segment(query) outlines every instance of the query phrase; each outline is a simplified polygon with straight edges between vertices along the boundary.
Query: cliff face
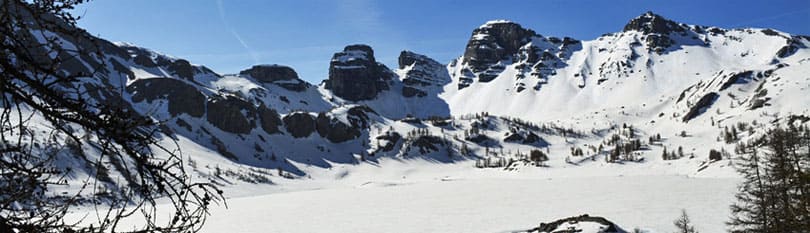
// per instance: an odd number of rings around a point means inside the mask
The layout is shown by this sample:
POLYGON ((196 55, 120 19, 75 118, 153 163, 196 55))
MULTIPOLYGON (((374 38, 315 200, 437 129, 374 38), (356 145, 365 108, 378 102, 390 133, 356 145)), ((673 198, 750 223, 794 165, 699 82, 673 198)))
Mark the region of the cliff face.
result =
POLYGON ((390 89, 388 82, 393 78, 392 72, 382 64, 376 61, 372 47, 365 45, 349 45, 341 52, 335 53, 331 60, 329 70, 329 78, 326 82, 326 88, 331 90, 333 94, 346 100, 352 101, 369 100, 375 98, 379 92, 390 89))

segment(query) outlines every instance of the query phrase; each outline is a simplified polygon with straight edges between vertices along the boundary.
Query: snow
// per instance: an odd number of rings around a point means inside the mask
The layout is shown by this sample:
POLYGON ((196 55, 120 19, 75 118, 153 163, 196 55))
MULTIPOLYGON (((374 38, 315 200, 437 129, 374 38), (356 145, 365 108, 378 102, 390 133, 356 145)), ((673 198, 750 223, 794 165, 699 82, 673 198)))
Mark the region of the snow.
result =
MULTIPOLYGON (((488 83, 470 81, 461 57, 449 66, 419 70, 431 74, 421 80, 432 84, 420 87, 428 96, 407 98, 402 95, 404 76, 418 67, 412 65, 395 71, 398 77, 373 100, 354 102, 339 100, 321 85, 297 92, 237 75, 198 74, 186 82, 208 96, 232 92, 254 104, 265 104, 283 116, 300 111, 314 116, 321 111, 348 125, 348 108, 365 104, 380 114, 370 116, 371 128, 362 132, 358 139, 334 144, 315 133, 303 138, 291 138, 284 128, 281 134, 270 135, 257 128, 246 134, 236 135, 219 130, 204 119, 183 115, 176 117, 191 125, 190 130, 179 126, 168 113, 165 101, 133 104, 137 110, 165 123, 176 132, 177 144, 168 140, 161 141, 168 146, 178 146, 196 166, 188 168, 194 180, 218 182, 227 191, 229 209, 215 208, 204 232, 503 232, 530 229, 540 223, 583 214, 605 217, 629 231, 636 227, 654 232, 672 232, 672 222, 685 208, 701 232, 722 232, 738 179, 730 160, 706 161, 709 149, 731 150, 732 146, 718 140, 720 129, 738 122, 766 122, 790 114, 809 115, 810 51, 803 48, 788 58, 778 58, 775 53, 785 45, 785 35, 769 36, 756 29, 729 30, 722 34, 699 34, 698 41, 711 41, 707 46, 690 37, 673 36, 677 47, 660 54, 648 51, 644 34, 634 31, 610 34, 567 48, 535 36, 528 45, 561 57, 562 64, 541 71, 550 73, 540 78, 519 67, 521 59, 507 59, 495 65, 501 67, 484 71, 498 76, 488 83), (470 115, 483 112, 494 115, 483 120, 493 125, 480 134, 499 141, 514 127, 497 116, 514 117, 533 123, 561 127, 584 133, 580 138, 557 133, 538 133, 544 143, 537 146, 506 142, 490 148, 457 139, 451 141, 457 146, 464 142, 475 155, 448 157, 442 149, 424 154, 406 150, 401 142, 391 151, 361 162, 360 156, 377 148, 375 138, 392 130, 403 135, 418 129, 448 139, 472 129, 470 115), (603 160, 609 149, 591 152, 587 147, 600 144, 623 124, 632 125, 641 140, 660 133, 663 140, 634 153, 644 161, 608 163, 603 160), (485 155, 484 150, 527 151, 540 148, 550 155, 545 168, 526 165, 487 169, 474 169, 475 159, 499 157, 485 155), (702 95, 717 91, 719 98, 701 115, 685 124, 680 118, 702 95), (452 128, 397 121, 409 115, 421 118, 454 115, 452 128), (253 183, 231 176, 211 175, 214 169, 266 178, 268 183, 253 183), (726 90, 717 88, 733 74, 747 71, 764 76, 737 81, 726 90), (768 105, 755 110, 748 107, 762 87, 767 90, 768 105), (681 146, 688 156, 675 160, 663 160, 660 156, 665 148, 672 151, 681 146), (227 159, 216 152, 212 139, 219 140, 239 161, 227 159), (587 150, 585 157, 568 157, 573 146, 587 150), (275 172, 280 168, 291 180, 275 172), (527 89, 517 93, 516 89, 521 84, 527 89), (530 87, 542 83, 538 91, 530 87), (470 84, 461 90, 459 84, 470 84)), ((158 77, 175 78, 163 67, 141 67, 127 58, 116 58, 135 75, 126 81, 158 77)), ((346 51, 332 61, 346 62, 368 58, 364 51, 346 51)), ((43 120, 35 118, 34 128, 48 129, 43 120)), ((62 165, 81 167, 76 161, 60 161, 62 165)), ((485 23, 482 27, 510 21, 498 20, 485 23)), ((88 179, 88 174, 78 173, 75 180, 88 179)), ((338 68, 363 68, 359 66, 338 66, 338 68)), ((145 49, 154 56, 167 56, 145 49)), ((484 33, 471 38, 486 39, 484 33)), ((121 177, 113 170, 113 178, 121 177)))
POLYGON ((476 169, 460 164, 442 165, 420 160, 400 161, 391 160, 377 165, 367 164, 333 167, 332 171, 313 174, 313 180, 282 180, 277 187, 244 186, 234 190, 226 190, 227 195, 238 195, 229 199, 226 208, 216 206, 202 232, 317 232, 327 229, 334 232, 510 232, 534 228, 541 222, 548 222, 561 218, 586 214, 605 217, 628 231, 637 227, 652 232, 670 232, 674 230, 672 222, 684 208, 701 232, 723 232, 728 214, 728 206, 736 189, 737 178, 670 175, 629 167, 625 168, 641 175, 623 175, 621 170, 559 169, 551 171, 541 170, 511 174, 496 170, 476 169))
POLYGON ((484 24, 479 27, 480 28, 490 27, 491 25, 496 24, 513 23, 513 22, 508 20, 502 19, 498 19, 496 20, 492 20, 488 21, 484 24))

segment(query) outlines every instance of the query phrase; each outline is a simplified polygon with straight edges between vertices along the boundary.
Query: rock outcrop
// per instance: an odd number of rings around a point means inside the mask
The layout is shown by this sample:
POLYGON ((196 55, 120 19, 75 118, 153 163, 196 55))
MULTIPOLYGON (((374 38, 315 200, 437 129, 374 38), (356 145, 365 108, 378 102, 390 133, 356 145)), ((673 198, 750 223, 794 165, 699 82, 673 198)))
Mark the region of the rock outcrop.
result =
MULTIPOLYGON (((627 232, 612 222, 603 217, 585 215, 565 218, 546 223, 542 223, 537 227, 528 230, 525 232, 536 232, 540 233, 547 232, 553 232, 564 233, 583 232, 584 229, 579 229, 578 225, 581 223, 591 223, 601 225, 598 232, 607 233, 620 233, 627 232)), ((587 231, 585 232, 590 233, 591 231, 587 231)), ((587 229, 590 230, 596 230, 594 229, 587 229)))
POLYGON ((208 100, 206 105, 208 110, 207 117, 208 122, 220 129, 226 132, 240 134, 248 134, 255 127, 256 113, 256 109, 254 105, 242 99, 232 96, 227 96, 223 97, 215 96, 208 100))
POLYGON ((195 87, 181 80, 170 78, 150 78, 148 79, 140 79, 133 82, 126 88, 127 92, 132 93, 132 102, 140 102, 144 100, 151 102, 157 99, 165 99, 168 104, 168 111, 173 117, 183 113, 193 117, 202 117, 206 110, 206 97, 195 87))
POLYGON ((450 82, 451 81, 449 75, 445 66, 438 62, 426 56, 409 51, 401 51, 398 61, 399 69, 405 71, 404 75, 401 80, 403 83, 402 94, 406 97, 426 97, 428 90, 432 87, 440 87, 450 82))
POLYGON ((295 112, 284 116, 283 120, 286 130, 295 138, 301 138, 310 136, 315 131, 316 127, 316 118, 309 113, 303 112, 295 112))
POLYGON ((520 82, 516 82, 515 89, 519 92, 524 90, 530 85, 521 81, 528 76, 535 77, 533 87, 538 90, 542 84, 547 83, 547 77, 556 74, 555 70, 566 65, 563 60, 576 50, 581 49, 581 42, 567 37, 563 39, 552 37, 546 38, 513 22, 501 20, 497 21, 490 21, 474 30, 466 48, 464 55, 455 63, 451 63, 449 67, 458 70, 455 74, 460 81, 458 85, 459 89, 465 88, 475 82, 489 82, 496 78, 505 70, 508 65, 515 64, 518 71, 515 77, 520 82))
POLYGON ((266 133, 271 134, 276 134, 281 132, 279 128, 282 124, 282 121, 278 113, 273 109, 271 109, 262 104, 258 109, 258 113, 261 127, 266 133))
POLYGON ((372 48, 367 45, 350 45, 345 47, 342 52, 335 53, 330 62, 329 75, 329 79, 325 81, 325 88, 331 90, 334 95, 349 101, 354 101, 369 100, 375 98, 379 92, 390 89, 388 82, 393 78, 394 74, 384 65, 376 61, 372 48))
POLYGON ((664 52, 676 42, 670 37, 674 33, 686 36, 689 29, 687 25, 674 22, 651 12, 646 12, 646 13, 631 20, 623 29, 624 32, 633 31, 637 31, 646 35, 645 43, 649 51, 653 51, 660 54, 664 52))
POLYGON ((464 55, 464 62, 471 65, 473 72, 479 72, 487 69, 489 66, 517 53, 518 49, 531 40, 531 37, 537 35, 534 31, 521 27, 519 24, 507 21, 492 21, 474 30, 471 38, 466 47, 464 55))
POLYGON ((347 110, 345 118, 346 121, 342 121, 341 119, 331 116, 333 114, 322 113, 318 114, 316 121, 316 129, 320 136, 323 137, 332 142, 337 143, 348 141, 360 137, 363 131, 367 130, 369 126, 369 115, 375 112, 366 106, 354 106, 347 110))
POLYGON ((716 92, 711 92, 701 97, 697 103, 690 107, 689 111, 683 116, 682 121, 687 122, 693 119, 698 116, 704 112, 720 97, 716 92))
POLYGON ((297 73, 291 67, 272 64, 274 65, 258 65, 254 66, 249 69, 240 72, 240 76, 249 76, 261 83, 267 83, 276 85, 289 90, 299 92, 303 91, 310 86, 310 84, 300 79, 297 73))

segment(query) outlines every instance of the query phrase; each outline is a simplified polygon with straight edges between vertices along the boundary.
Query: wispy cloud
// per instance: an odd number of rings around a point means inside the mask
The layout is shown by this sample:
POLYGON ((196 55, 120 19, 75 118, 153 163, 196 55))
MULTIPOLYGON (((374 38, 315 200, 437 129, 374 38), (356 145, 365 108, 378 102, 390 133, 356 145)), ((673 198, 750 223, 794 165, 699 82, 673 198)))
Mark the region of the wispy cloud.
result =
POLYGON ((232 27, 230 25, 227 20, 222 0, 217 0, 216 2, 220 18, 224 24, 228 29, 234 37, 245 49, 249 53, 255 64, 259 64, 259 58, 258 53, 253 50, 242 38, 238 32, 232 27))

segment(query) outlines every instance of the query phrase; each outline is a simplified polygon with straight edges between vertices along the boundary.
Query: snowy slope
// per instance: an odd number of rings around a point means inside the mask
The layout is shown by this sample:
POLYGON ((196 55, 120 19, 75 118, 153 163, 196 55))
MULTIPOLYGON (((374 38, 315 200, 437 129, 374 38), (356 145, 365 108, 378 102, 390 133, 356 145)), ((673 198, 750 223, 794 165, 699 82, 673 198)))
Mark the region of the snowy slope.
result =
MULTIPOLYGON (((353 101, 342 98, 324 84, 312 85, 300 79, 292 68, 279 65, 257 65, 237 74, 220 75, 206 67, 131 44, 103 42, 104 58, 82 58, 80 65, 86 69, 103 59, 104 71, 84 81, 103 90, 125 90, 88 96, 89 102, 119 99, 137 112, 163 123, 162 143, 182 150, 195 178, 223 185, 242 214, 218 218, 209 231, 220 231, 254 211, 277 206, 251 206, 256 202, 283 203, 269 220, 281 232, 309 232, 337 226, 340 231, 379 231, 395 229, 411 232, 464 230, 474 232, 505 231, 530 227, 540 221, 591 212, 609 217, 630 231, 634 226, 668 232, 671 217, 681 208, 695 209, 697 222, 711 232, 720 231, 737 177, 731 164, 732 152, 719 161, 708 160, 709 149, 732 151, 733 144, 720 137, 727 127, 738 127, 740 140, 751 138, 778 124, 808 124, 799 116, 810 117, 810 38, 769 29, 725 29, 677 23, 649 12, 632 20, 622 32, 606 34, 593 40, 545 37, 510 21, 491 21, 474 30, 464 54, 446 66, 418 53, 403 51, 397 69, 391 70, 380 64, 376 72, 392 76, 374 84, 383 86, 372 99, 353 101), (369 219, 381 214, 381 220, 362 225, 348 220, 369 219), (312 212, 327 220, 316 225, 306 219, 312 212), (664 151, 679 154, 676 159, 664 158, 664 151), (445 212, 428 211, 435 206, 446 207, 445 212), (303 203, 313 207, 302 212, 297 209, 303 203), (675 194, 678 203, 660 203, 670 199, 675 194), (541 152, 548 160, 531 156, 541 152), (559 189, 572 191, 559 197, 559 189), (328 212, 336 207, 345 212, 328 212), (504 215, 493 217, 488 211, 504 215), (302 224, 283 224, 294 220, 302 224)), ((60 164, 82 167, 87 161, 64 155, 60 164)), ((262 231, 263 225, 241 224, 245 231, 262 231)), ((86 180, 92 169, 73 174, 74 180, 86 180)), ((90 161, 97 157, 89 147, 80 149, 90 161)), ((109 179, 118 181, 121 173, 112 168, 109 179)), ((49 128, 40 118, 34 128, 49 128)), ((66 39, 63 46, 77 46, 66 39)))

